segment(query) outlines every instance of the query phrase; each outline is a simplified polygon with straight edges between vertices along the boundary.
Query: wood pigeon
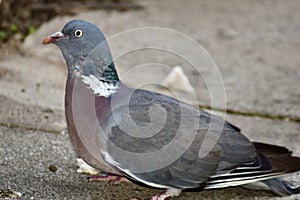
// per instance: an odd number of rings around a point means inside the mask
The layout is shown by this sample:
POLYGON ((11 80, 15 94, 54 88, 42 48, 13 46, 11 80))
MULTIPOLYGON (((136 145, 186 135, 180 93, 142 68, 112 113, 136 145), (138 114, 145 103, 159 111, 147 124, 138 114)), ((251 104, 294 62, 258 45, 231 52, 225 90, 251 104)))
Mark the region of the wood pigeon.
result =
POLYGON ((292 152, 283 147, 267 144, 250 142, 241 132, 239 128, 209 113, 171 97, 149 91, 127 87, 119 79, 107 41, 101 31, 94 25, 88 22, 80 20, 73 20, 66 24, 62 30, 51 35, 43 40, 44 45, 52 43, 59 47, 67 64, 68 72, 65 94, 65 111, 69 134, 78 155, 86 162, 93 167, 114 176, 123 176, 137 183, 141 183, 152 187, 165 189, 164 191, 152 197, 151 200, 160 200, 179 195, 182 190, 195 188, 200 190, 204 189, 221 188, 240 185, 251 188, 256 187, 267 188, 280 195, 287 195, 300 193, 300 187, 292 188, 282 181, 278 177, 284 174, 300 170, 300 158, 292 156, 292 152))

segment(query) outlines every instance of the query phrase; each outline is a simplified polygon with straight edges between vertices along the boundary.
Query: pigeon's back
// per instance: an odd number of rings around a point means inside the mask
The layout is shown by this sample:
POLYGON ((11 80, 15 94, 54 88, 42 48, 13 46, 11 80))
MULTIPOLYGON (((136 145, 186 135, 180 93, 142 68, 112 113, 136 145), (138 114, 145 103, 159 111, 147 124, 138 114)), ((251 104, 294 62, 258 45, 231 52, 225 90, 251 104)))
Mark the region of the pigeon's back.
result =
POLYGON ((111 100, 112 104, 112 110, 102 123, 102 126, 107 139, 106 143, 107 151, 103 155, 107 162, 132 178, 153 185, 160 185, 165 187, 186 188, 191 188, 198 187, 207 181, 212 176, 222 172, 224 173, 230 171, 243 163, 252 162, 256 157, 256 150, 250 141, 240 133, 238 129, 219 118, 213 116, 206 112, 167 96, 152 92, 143 90, 135 90, 127 88, 122 93, 113 95, 111 100))

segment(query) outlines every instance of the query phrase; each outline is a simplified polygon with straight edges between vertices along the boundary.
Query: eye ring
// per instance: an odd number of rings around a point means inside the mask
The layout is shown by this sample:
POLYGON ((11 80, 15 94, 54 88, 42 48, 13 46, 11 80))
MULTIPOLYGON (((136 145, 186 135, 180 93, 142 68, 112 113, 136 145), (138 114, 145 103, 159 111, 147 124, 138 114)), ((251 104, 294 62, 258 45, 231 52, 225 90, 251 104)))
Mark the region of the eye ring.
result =
POLYGON ((75 33, 75 36, 79 38, 80 37, 81 37, 83 33, 82 30, 78 29, 79 30, 75 30, 74 35, 75 33))

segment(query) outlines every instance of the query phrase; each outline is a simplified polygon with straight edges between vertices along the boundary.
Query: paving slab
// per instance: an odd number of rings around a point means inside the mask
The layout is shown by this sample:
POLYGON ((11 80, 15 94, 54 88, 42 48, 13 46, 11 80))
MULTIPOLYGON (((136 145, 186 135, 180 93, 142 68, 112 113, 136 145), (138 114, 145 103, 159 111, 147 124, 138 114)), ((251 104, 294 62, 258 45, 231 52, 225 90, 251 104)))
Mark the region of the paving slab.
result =
POLYGON ((30 130, 41 130, 49 132, 56 133, 66 132, 67 128, 65 117, 63 110, 57 109, 52 109, 48 107, 37 106, 35 105, 22 103, 14 100, 6 96, 0 95, 0 101, 1 105, 0 110, 0 125, 13 128, 15 127, 19 127, 30 130))
MULTIPOLYGON (((144 199, 160 191, 159 190, 144 187, 131 183, 122 183, 118 185, 113 185, 101 182, 87 182, 88 175, 80 174, 76 173, 76 155, 69 138, 68 134, 59 134, 19 128, 12 128, 0 126, 0 154, 1 158, 0 165, 0 175, 1 185, 0 189, 9 189, 22 193, 22 199, 92 199, 114 200, 117 199, 124 200, 128 200, 132 197, 137 197, 144 199), (56 167, 57 171, 54 172, 49 169, 51 165, 56 167)), ((247 134, 251 139, 274 143, 287 146, 295 151, 296 155, 300 156, 300 150, 299 145, 291 145, 291 140, 299 140, 299 135, 294 134, 300 130, 300 126, 298 123, 284 122, 275 122, 268 120, 256 119, 244 117, 229 116, 235 119, 236 124, 243 124, 247 121, 248 127, 244 127, 247 134), (281 130, 290 128, 296 131, 284 135, 280 134, 281 130), (267 136, 265 132, 271 133, 267 136)), ((208 199, 241 199, 254 200, 273 199, 288 200, 299 199, 300 195, 296 195, 288 197, 278 197, 272 193, 264 191, 253 191, 245 189, 239 187, 199 192, 184 192, 176 199, 181 200, 208 199)), ((284 178, 289 181, 299 181, 300 173, 295 173, 284 178)))
MULTIPOLYGON (((263 3, 259 0, 249 1, 232 0, 228 1, 207 1, 187 0, 183 5, 181 1, 172 1, 138 1, 144 6, 144 10, 124 12, 108 11, 81 12, 74 16, 58 17, 46 23, 34 34, 27 39, 24 45, 26 50, 45 59, 60 63, 64 67, 59 57, 61 53, 54 47, 41 47, 41 39, 50 33, 60 30, 65 23, 72 19, 85 19, 99 26, 109 39, 120 32, 135 28, 152 27, 159 27, 173 29, 189 36, 205 47, 215 62, 220 72, 225 85, 226 93, 226 104, 228 108, 246 112, 255 112, 286 116, 288 118, 300 119, 300 92, 298 83, 300 76, 299 64, 300 38, 298 33, 300 28, 298 23, 300 3, 294 0, 288 2, 277 0, 268 0, 263 3)), ((153 63, 164 64, 170 67, 181 65, 190 79, 201 102, 208 105, 210 101, 208 90, 215 91, 223 91, 223 86, 219 84, 211 85, 209 89, 203 82, 204 81, 189 63, 182 58, 157 50, 150 51, 145 49, 128 53, 117 60, 117 67, 121 74, 142 64, 153 63)), ((133 47, 146 45, 145 38, 150 36, 153 42, 157 39, 158 35, 149 33, 148 35, 142 35, 125 40, 116 44, 111 44, 114 56, 119 57, 119 49, 129 49, 133 47)), ((159 73, 153 70, 142 74, 134 71, 123 81, 135 85, 143 85, 148 77, 155 77, 160 74, 158 78, 165 77, 168 71, 162 69, 159 73)), ((176 41, 167 39, 160 45, 166 50, 176 47, 176 41)), ((201 61, 197 67, 203 73, 211 70, 211 65, 201 65, 201 61)), ((202 55, 203 52, 195 51, 188 54, 192 56, 202 55)), ((203 77, 208 80, 215 77, 208 73, 203 77)), ((218 102, 217 105, 223 106, 223 102, 218 102)))

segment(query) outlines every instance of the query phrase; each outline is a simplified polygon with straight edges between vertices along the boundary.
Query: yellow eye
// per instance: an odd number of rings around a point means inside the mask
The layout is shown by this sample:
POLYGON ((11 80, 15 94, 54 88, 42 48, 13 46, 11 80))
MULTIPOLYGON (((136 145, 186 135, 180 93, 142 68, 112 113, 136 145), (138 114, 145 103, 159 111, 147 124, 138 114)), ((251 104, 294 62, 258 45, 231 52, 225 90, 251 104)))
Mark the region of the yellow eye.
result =
POLYGON ((76 30, 75 33, 76 38, 77 37, 81 37, 83 33, 82 30, 76 30))

